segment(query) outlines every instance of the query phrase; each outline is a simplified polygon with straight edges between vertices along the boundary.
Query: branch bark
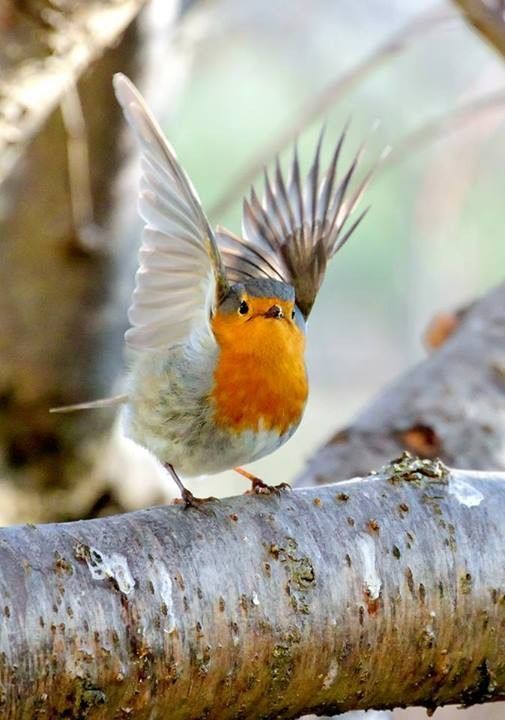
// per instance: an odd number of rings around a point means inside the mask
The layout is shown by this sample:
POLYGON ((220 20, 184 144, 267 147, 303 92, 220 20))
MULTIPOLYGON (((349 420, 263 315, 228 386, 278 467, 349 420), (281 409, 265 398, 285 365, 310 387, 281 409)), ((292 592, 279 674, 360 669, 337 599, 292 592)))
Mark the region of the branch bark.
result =
POLYGON ((0 703, 5 720, 40 718, 119 718, 189 720, 288 719, 310 712, 330 714, 358 708, 485 702, 505 697, 505 566, 502 561, 505 550, 505 474, 448 471, 440 463, 404 457, 370 477, 335 486, 299 490, 272 497, 239 497, 207 505, 204 511, 184 510, 178 506, 154 508, 123 516, 58 525, 16 527, 0 530, 0 703))
POLYGON ((505 2, 502 0, 453 0, 463 13, 467 20, 482 37, 498 51, 501 55, 505 57, 505 2))
POLYGON ((406 449, 425 458, 441 457, 448 465, 486 470, 493 469, 505 470, 505 283, 490 292, 464 312, 455 331, 440 348, 384 390, 345 428, 336 433, 326 446, 315 454, 301 478, 302 482, 325 483, 365 474, 406 449))
MULTIPOLYGON (((72 2, 68 0, 60 4, 61 13, 55 7, 42 9, 40 15, 31 20, 43 24, 44 33, 40 27, 38 35, 44 37, 36 55, 28 58, 23 51, 21 61, 8 68, 4 67, 0 87, 0 183, 5 179, 29 140, 35 136, 49 116, 58 106, 65 93, 73 88, 84 71, 117 41, 147 0, 117 0, 112 3, 105 0, 94 0, 90 2, 72 2), (43 18, 51 18, 52 22, 46 24, 43 18)), ((33 47, 33 42, 28 32, 16 33, 17 38, 28 38, 20 45, 33 47)), ((14 57, 20 57, 19 47, 14 57)))

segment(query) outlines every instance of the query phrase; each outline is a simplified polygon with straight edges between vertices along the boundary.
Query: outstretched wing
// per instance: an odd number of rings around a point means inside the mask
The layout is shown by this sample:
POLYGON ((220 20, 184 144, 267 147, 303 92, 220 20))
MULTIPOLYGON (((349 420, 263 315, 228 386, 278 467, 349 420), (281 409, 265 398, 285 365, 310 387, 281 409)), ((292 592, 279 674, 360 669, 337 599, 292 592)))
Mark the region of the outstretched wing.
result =
POLYGON ((294 286, 297 304, 306 319, 309 314, 324 276, 328 261, 344 244, 367 212, 368 207, 355 217, 351 218, 372 173, 368 172, 352 191, 351 187, 362 152, 361 148, 341 178, 337 180, 337 170, 346 133, 345 129, 334 150, 329 166, 325 172, 321 172, 320 161, 323 133, 321 132, 312 165, 306 179, 302 182, 296 145, 294 149, 290 180, 286 182, 277 157, 272 179, 265 169, 265 194, 261 202, 253 187, 249 199, 244 198, 242 227, 243 239, 222 228, 217 229, 217 239, 223 258, 227 275, 230 281, 237 282, 260 277, 267 277, 283 281, 294 286))
POLYGON ((123 74, 116 74, 114 79, 115 94, 140 146, 142 174, 140 185, 139 210, 145 223, 139 255, 139 268, 136 275, 136 285, 128 315, 132 327, 124 334, 127 345, 138 350, 149 350, 170 346, 186 339, 195 327, 208 327, 211 313, 227 287, 222 260, 214 235, 190 180, 179 164, 175 154, 136 88, 123 74))

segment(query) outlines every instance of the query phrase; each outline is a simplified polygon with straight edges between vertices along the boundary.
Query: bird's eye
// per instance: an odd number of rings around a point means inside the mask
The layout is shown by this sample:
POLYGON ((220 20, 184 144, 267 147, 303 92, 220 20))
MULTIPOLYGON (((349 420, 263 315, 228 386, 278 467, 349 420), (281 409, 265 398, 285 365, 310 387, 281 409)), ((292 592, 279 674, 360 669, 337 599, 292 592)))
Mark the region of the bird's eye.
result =
POLYGON ((295 318, 295 311, 294 308, 291 314, 291 319, 294 320, 295 318))
POLYGON ((248 313, 249 309, 249 307, 246 301, 242 300, 239 306, 238 310, 239 314, 244 315, 248 313))

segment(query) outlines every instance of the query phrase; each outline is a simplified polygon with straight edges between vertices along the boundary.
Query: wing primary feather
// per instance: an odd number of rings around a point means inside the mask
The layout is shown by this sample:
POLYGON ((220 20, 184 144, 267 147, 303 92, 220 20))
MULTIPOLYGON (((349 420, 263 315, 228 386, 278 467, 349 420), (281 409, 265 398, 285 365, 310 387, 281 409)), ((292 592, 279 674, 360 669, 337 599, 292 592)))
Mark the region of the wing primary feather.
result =
POLYGON ((113 77, 116 96, 139 146, 141 157, 141 174, 139 200, 139 211, 145 223, 139 253, 139 270, 136 275, 136 287, 129 312, 131 327, 124 336, 127 345, 143 352, 163 348, 185 341, 194 331, 211 333, 209 318, 220 299, 228 290, 223 261, 213 232, 191 181, 179 163, 172 147, 135 86, 124 75, 118 74, 113 77))
POLYGON ((256 236, 257 244, 260 248, 263 242, 269 250, 275 251, 277 246, 274 233, 268 220, 266 220, 266 214, 262 206, 255 195, 253 194, 250 200, 244 199, 244 218, 248 218, 253 235, 256 236))
POLYGON ((291 175, 289 186, 289 195, 291 203, 295 213, 296 226, 302 229, 302 233, 303 235, 304 217, 304 213, 302 192, 298 151, 298 141, 296 140, 293 146, 293 153, 291 175))
POLYGON ((328 249, 331 248, 335 235, 335 229, 338 234, 339 225, 338 221, 340 213, 349 184, 357 167, 358 158, 357 155, 350 165, 342 180, 338 185, 332 202, 329 209, 330 214, 328 231, 326 236, 328 249))
POLYGON ((311 219, 311 233, 314 235, 317 217, 317 202, 319 186, 320 158, 321 151, 326 127, 323 123, 319 136, 313 163, 309 171, 307 182, 307 208, 308 214, 311 219))
POLYGON ((364 218, 370 209, 370 205, 362 211, 343 235, 338 241, 335 246, 332 254, 334 254, 342 248, 358 226, 364 218))
POLYGON ((232 266, 225 265, 226 270, 227 272, 227 276, 233 278, 236 283, 243 281, 244 278, 250 279, 252 280, 257 279, 258 276, 251 273, 243 269, 239 270, 238 271, 236 267, 232 266))
MULTIPOLYGON (((373 167, 366 175, 361 182, 346 205, 344 214, 340 223, 338 223, 338 231, 335 236, 332 248, 332 254, 335 254, 345 243, 348 238, 356 228, 359 223, 353 223, 351 232, 347 231, 345 232, 345 240, 339 237, 353 212, 359 202, 375 171, 373 167)), ((370 208, 370 205, 361 213, 360 222, 366 214, 370 208)))
MULTIPOLYGON (((273 264, 271 259, 266 254, 254 246, 248 243, 243 239, 232 234, 224 228, 217 228, 217 234, 218 240, 221 240, 221 251, 225 257, 232 255, 255 267, 264 277, 271 277, 272 273, 281 281, 285 280, 280 269, 273 264), (246 255, 253 255, 261 262, 266 264, 267 268, 262 268, 259 264, 246 255)), ((274 259, 276 257, 272 254, 271 258, 274 259)))
POLYGON ((282 243, 282 239, 279 235, 272 217, 265 209, 260 201, 253 187, 251 194, 251 209, 259 226, 263 223, 269 229, 268 243, 273 251, 274 251, 280 247, 282 243))
POLYGON ((318 210, 318 214, 319 218, 321 230, 322 230, 325 222, 332 198, 331 195, 336 176, 338 163, 341 152, 347 133, 348 128, 345 126, 343 131, 336 146, 328 169, 326 173, 321 194, 321 206, 318 210))
POLYGON ((295 219, 291 207, 288 194, 282 172, 278 155, 275 162, 276 195, 283 201, 287 219, 289 224, 289 228, 290 234, 294 233, 296 228, 295 219))
POLYGON ((297 144, 294 144, 288 183, 281 167, 279 156, 275 158, 272 174, 265 168, 263 173, 264 191, 261 203, 253 187, 243 204, 243 239, 217 235, 228 273, 232 271, 234 278, 266 277, 279 278, 294 287, 297 305, 306 318, 309 314, 323 279, 329 259, 345 244, 367 213, 368 207, 356 217, 354 212, 376 168, 377 163, 360 179, 365 144, 361 145, 340 179, 339 168, 349 125, 347 120, 331 154, 328 168, 323 172, 321 165, 322 150, 325 136, 325 126, 319 133, 312 161, 307 175, 303 177, 301 172, 297 144))
POLYGON ((267 169, 264 167, 264 179, 267 214, 275 218, 278 223, 280 232, 280 237, 286 237, 288 234, 288 230, 284 218, 282 210, 278 202, 278 199, 272 188, 267 169))
MULTIPOLYGON (((377 160, 366 173, 351 196, 344 205, 345 198, 348 188, 364 154, 368 139, 360 145, 350 166, 339 187, 336 195, 337 205, 333 219, 332 226, 332 231, 329 235, 330 243, 328 247, 329 254, 333 255, 342 247, 368 211, 369 207, 362 213, 357 222, 353 223, 351 227, 351 231, 346 233, 343 239, 339 237, 363 194, 378 166, 386 155, 382 152, 377 160)), ((377 122, 372 129, 372 133, 378 125, 377 122)))
POLYGON ((251 244, 259 248, 263 246, 269 246, 269 242, 267 237, 265 237, 265 233, 261 234, 258 231, 257 223, 250 203, 246 197, 243 200, 242 229, 244 236, 248 238, 251 244))
MULTIPOLYGON (((230 256, 240 257, 241 265, 245 264, 254 271, 256 271, 255 275, 252 275, 252 277, 256 276, 265 277, 270 277, 270 273, 266 271, 261 265, 259 265, 253 260, 249 258, 244 258, 243 256, 237 255, 232 251, 227 254, 230 256)), ((279 276, 276 278, 281 280, 283 279, 279 276)))
MULTIPOLYGON (((149 148, 154 145, 158 153, 162 155, 179 184, 179 188, 191 206, 196 215, 200 216, 209 238, 214 238, 210 225, 202 212, 199 198, 191 181, 176 159, 175 151, 163 135, 161 128, 136 89, 132 84, 130 90, 134 96, 134 100, 130 100, 124 107, 126 115, 132 117, 131 127, 143 129, 142 138, 149 148)), ((159 164, 156 154, 152 159, 159 164)), ((120 92, 118 99, 122 98, 120 92)), ((220 258, 216 258, 218 263, 220 258)))
MULTIPOLYGON (((349 215, 359 202, 371 180, 379 167, 389 155, 391 151, 391 147, 388 145, 382 151, 377 159, 366 173, 355 190, 351 199, 348 205, 349 206, 349 215)), ((370 205, 366 210, 370 209, 370 205)))

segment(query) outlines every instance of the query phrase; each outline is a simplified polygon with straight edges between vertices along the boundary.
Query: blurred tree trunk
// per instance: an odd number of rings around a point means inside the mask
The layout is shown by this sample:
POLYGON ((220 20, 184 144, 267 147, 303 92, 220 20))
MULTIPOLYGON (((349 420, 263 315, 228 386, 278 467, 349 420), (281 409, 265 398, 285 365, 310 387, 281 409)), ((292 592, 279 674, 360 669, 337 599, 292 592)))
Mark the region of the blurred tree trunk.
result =
POLYGON ((172 506, 63 525, 25 526, 0 529, 0 706, 5 720, 61 717, 92 720, 127 717, 139 720, 237 720, 288 720, 309 711, 330 714, 355 709, 423 705, 431 709, 447 703, 470 704, 493 701, 505 695, 504 643, 505 551, 505 474, 448 471, 438 462, 403 457, 369 477, 337 485, 259 497, 239 497, 211 503, 196 511, 172 506))
MULTIPOLYGON (((51 114, 3 183, 0 223, 0 469, 3 521, 64 519, 89 516, 108 497, 111 468, 102 470, 96 466, 109 440, 114 413, 104 411, 61 417, 47 414, 51 406, 104 396, 114 391, 113 383, 122 374, 122 335, 126 321, 127 275, 134 249, 126 231, 135 190, 132 182, 123 201, 118 176, 127 159, 121 144, 123 121, 112 91, 112 74, 120 69, 135 79, 144 70, 147 34, 135 20, 122 35, 123 26, 103 28, 102 34, 116 45, 100 54, 81 26, 84 18, 94 13, 95 28, 103 5, 104 23, 119 15, 121 23, 141 9, 145 0, 83 3, 72 0, 59 5, 61 14, 41 1, 28 0, 6 8, 0 19, 0 66, 6 79, 0 91, 0 142, 4 158, 9 157, 9 138, 1 135, 6 126, 13 132, 12 114, 17 106, 6 93, 17 84, 18 75, 30 89, 30 72, 33 76, 32 87, 49 86, 56 95, 69 81, 57 79, 76 64, 76 74, 91 60, 78 85, 60 97, 62 107, 51 114), (75 44, 71 33, 72 23, 78 26, 75 44)), ((35 131, 46 110, 35 103, 24 108, 30 123, 20 114, 21 137, 13 138, 17 144, 35 131)), ((146 495, 146 504, 160 498, 146 495)))

